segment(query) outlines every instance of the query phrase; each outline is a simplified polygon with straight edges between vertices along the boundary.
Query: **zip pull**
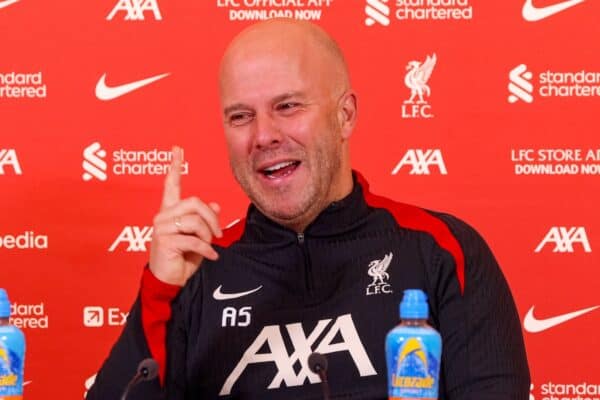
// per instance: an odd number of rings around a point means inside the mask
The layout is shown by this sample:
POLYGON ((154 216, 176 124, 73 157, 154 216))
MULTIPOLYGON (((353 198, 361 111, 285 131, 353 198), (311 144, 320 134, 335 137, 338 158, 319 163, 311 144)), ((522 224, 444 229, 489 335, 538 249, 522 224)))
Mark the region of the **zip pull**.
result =
POLYGON ((304 233, 300 232, 302 233, 297 233, 297 236, 299 244, 303 244, 304 242, 304 233))

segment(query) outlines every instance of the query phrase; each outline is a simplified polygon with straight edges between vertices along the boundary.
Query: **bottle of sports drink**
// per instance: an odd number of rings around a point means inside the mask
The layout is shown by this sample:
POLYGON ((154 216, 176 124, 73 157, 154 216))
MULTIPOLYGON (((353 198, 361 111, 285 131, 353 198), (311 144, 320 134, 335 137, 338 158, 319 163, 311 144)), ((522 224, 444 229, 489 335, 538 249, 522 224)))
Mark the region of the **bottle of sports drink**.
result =
POLYGON ((386 356, 388 371, 388 396, 390 400, 406 400, 419 399, 438 400, 439 374, 442 348, 441 337, 437 331, 427 324, 428 312, 427 297, 423 291, 414 289, 404 291, 403 299, 400 305, 400 313, 401 323, 389 332, 386 338, 386 356))
POLYGON ((24 332, 9 323, 10 311, 10 303, 6 291, 0 288, 0 400, 21 400, 23 391, 23 381, 25 346, 24 332))

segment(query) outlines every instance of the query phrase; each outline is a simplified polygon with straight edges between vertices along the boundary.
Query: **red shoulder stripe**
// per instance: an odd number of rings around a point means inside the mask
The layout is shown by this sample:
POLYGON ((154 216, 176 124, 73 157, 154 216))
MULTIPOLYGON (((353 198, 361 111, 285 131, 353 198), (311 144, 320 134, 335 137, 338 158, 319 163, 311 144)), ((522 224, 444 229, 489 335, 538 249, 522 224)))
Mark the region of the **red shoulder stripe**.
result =
POLYGON ((422 209, 414 206, 402 203, 396 202, 386 198, 372 194, 368 190, 368 184, 362 176, 357 173, 357 177, 363 188, 367 204, 374 207, 387 209, 394 217, 399 225, 410 229, 429 233, 434 239, 438 245, 450 253, 454 257, 456 268, 456 272, 462 294, 464 292, 464 271, 465 267, 464 254, 458 241, 444 222, 422 209))
POLYGON ((232 222, 226 227, 222 230, 223 232, 223 238, 213 238, 213 243, 222 247, 227 247, 236 241, 240 239, 244 231, 245 223, 246 219, 245 218, 239 219, 232 222))

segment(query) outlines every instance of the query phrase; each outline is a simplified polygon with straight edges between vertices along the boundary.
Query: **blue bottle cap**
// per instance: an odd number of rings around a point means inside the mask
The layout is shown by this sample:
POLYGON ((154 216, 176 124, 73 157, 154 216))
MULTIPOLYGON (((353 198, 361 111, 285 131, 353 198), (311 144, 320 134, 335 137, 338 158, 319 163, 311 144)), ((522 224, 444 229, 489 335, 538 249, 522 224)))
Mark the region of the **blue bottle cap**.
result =
POLYGON ((409 289, 404 291, 402 302, 400 304, 400 319, 428 319, 428 306, 426 293, 419 289, 409 289))
POLYGON ((9 318, 10 316, 10 304, 9 299, 7 293, 5 289, 0 288, 0 318, 9 318))

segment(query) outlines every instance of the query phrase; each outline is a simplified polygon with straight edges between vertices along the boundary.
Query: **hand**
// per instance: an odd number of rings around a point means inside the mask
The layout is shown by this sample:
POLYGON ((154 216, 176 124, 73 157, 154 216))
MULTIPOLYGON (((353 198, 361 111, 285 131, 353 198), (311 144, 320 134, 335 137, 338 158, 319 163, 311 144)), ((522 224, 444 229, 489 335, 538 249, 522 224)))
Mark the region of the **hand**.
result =
POLYGON ((149 267, 152 272, 159 280, 171 284, 183 286, 189 278, 199 267, 204 257, 213 260, 218 259, 218 254, 211 245, 213 237, 222 237, 217 215, 220 211, 219 205, 215 203, 205 203, 195 197, 180 199, 180 189, 182 157, 182 150, 178 147, 174 147, 172 151, 173 155, 170 170, 165 179, 163 198, 160 211, 154 218, 149 267))

